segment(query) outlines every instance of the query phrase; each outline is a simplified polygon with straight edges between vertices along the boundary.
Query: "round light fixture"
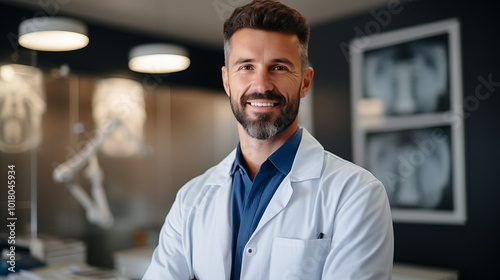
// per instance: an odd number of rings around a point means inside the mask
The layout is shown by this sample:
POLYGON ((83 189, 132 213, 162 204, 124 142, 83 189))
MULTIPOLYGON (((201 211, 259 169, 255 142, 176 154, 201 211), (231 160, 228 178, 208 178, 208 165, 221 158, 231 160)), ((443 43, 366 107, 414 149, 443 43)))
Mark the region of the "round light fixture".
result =
POLYGON ((68 18, 54 17, 37 17, 25 20, 19 25, 19 37, 18 41, 20 45, 26 48, 42 51, 68 51, 80 49, 88 45, 89 41, 87 34, 87 28, 85 24, 77 20, 68 18))
POLYGON ((131 70, 137 72, 158 74, 176 72, 184 70, 188 68, 190 64, 190 60, 188 57, 187 51, 182 47, 168 44, 146 44, 137 46, 131 49, 129 53, 129 61, 128 65, 131 70))

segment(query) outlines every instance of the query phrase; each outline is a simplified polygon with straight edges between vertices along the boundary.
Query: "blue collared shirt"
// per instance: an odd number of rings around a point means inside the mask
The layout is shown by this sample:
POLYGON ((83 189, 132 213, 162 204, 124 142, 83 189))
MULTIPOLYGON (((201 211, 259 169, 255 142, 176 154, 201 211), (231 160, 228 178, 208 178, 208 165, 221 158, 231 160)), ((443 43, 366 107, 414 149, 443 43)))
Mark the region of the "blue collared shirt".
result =
POLYGON ((231 170, 231 174, 233 178, 232 207, 232 275, 231 279, 235 280, 239 280, 240 276, 243 250, 250 237, 256 228, 269 202, 282 181, 290 172, 302 135, 302 130, 300 127, 290 139, 289 139, 264 162, 260 167, 253 181, 249 177, 243 161, 239 143, 237 147, 236 157, 231 170))

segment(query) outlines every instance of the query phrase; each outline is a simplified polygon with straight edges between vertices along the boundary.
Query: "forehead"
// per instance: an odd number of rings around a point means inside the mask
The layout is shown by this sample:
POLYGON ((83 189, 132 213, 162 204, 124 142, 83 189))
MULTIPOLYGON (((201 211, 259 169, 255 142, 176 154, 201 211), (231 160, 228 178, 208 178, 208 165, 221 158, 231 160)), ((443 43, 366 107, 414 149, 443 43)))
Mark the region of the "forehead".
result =
POLYGON ((239 59, 245 56, 252 56, 250 58, 265 56, 267 58, 272 59, 276 56, 281 57, 285 56, 289 59, 300 59, 299 52, 299 47, 300 43, 296 34, 247 28, 243 28, 234 33, 231 39, 231 47, 230 60, 239 59))

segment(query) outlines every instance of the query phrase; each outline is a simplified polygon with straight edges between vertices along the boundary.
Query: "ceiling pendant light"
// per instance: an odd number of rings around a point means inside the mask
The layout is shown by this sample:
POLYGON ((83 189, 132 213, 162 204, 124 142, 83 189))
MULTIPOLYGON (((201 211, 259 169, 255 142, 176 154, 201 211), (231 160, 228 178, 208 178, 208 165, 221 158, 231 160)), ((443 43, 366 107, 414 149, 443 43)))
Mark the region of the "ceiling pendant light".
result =
POLYGON ((144 44, 132 48, 129 53, 129 61, 128 65, 131 70, 136 72, 156 74, 178 72, 188 68, 190 64, 190 60, 188 57, 187 51, 183 48, 179 46, 168 44, 144 44))
POLYGON ((30 49, 42 51, 68 51, 80 49, 84 47, 89 43, 89 39, 87 35, 87 28, 85 24, 77 20, 59 17, 38 17, 25 20, 19 25, 19 44, 24 47, 30 49))

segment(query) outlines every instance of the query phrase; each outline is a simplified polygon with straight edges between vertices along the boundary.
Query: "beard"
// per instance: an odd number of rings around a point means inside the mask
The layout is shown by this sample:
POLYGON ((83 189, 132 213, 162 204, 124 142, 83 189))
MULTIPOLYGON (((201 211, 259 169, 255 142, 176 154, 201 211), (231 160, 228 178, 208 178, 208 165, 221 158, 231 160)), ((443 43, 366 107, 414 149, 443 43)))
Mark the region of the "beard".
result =
POLYGON ((249 136, 260 140, 271 139, 289 127, 293 123, 297 116, 300 102, 300 88, 295 98, 291 98, 288 102, 283 95, 276 91, 270 91, 263 93, 244 94, 239 103, 235 100, 232 99, 232 95, 230 90, 230 102, 232 111, 236 119, 242 126, 249 136), (279 102, 276 106, 281 106, 281 111, 278 117, 273 122, 272 115, 268 113, 260 113, 255 120, 250 120, 249 116, 246 113, 246 107, 248 100, 252 100, 255 99, 267 99, 279 102))

